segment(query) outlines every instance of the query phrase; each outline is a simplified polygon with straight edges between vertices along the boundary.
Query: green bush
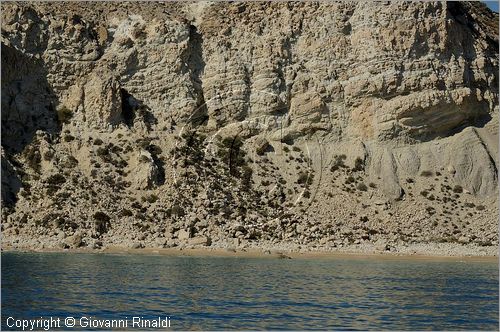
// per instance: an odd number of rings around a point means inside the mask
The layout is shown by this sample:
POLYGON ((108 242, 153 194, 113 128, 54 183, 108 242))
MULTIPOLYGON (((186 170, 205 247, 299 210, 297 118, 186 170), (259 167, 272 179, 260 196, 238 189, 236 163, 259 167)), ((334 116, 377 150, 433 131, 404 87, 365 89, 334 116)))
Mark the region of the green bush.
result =
POLYGON ((455 185, 457 186, 454 186, 453 191, 455 193, 462 193, 463 191, 463 187, 459 185, 455 185))

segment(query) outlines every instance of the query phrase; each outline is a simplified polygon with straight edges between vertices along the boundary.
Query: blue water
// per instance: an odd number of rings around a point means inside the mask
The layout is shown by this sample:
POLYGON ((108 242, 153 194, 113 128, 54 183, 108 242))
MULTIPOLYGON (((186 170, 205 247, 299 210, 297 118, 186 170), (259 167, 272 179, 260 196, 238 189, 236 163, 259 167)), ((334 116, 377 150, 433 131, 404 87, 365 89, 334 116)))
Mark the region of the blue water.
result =
POLYGON ((77 319, 83 316, 95 319, 120 319, 141 315, 144 319, 169 316, 172 329, 226 330, 231 329, 310 329, 473 330, 497 330, 499 313, 498 262, 473 262, 361 259, 344 258, 307 260, 303 259, 282 260, 269 258, 223 258, 80 254, 2 253, 2 330, 9 330, 5 320, 10 316, 19 319, 73 316, 77 319))

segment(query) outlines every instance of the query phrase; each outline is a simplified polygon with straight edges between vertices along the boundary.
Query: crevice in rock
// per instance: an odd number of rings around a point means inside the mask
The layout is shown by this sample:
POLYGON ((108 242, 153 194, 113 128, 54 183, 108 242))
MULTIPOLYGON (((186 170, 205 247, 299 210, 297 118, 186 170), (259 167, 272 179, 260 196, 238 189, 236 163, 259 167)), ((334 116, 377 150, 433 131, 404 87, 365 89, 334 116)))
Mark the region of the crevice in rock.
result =
POLYGON ((158 122, 156 118, 147 105, 146 105, 140 100, 131 95, 128 91, 122 88, 120 89, 121 97, 122 115, 123 121, 128 127, 132 127, 136 118, 142 119, 148 130, 151 130, 153 125, 156 125, 158 122))
POLYGON ((137 107, 137 103, 135 103, 135 99, 128 91, 124 89, 120 89, 121 97, 122 116, 124 122, 128 127, 132 127, 136 116, 135 112, 137 107))
POLYGON ((203 58, 203 37, 198 31, 196 26, 191 24, 189 27, 189 42, 187 50, 187 61, 186 61, 193 85, 193 87, 197 95, 197 106, 190 118, 190 122, 194 127, 205 125, 208 121, 208 111, 205 102, 203 87, 202 76, 204 71, 205 65, 203 58))

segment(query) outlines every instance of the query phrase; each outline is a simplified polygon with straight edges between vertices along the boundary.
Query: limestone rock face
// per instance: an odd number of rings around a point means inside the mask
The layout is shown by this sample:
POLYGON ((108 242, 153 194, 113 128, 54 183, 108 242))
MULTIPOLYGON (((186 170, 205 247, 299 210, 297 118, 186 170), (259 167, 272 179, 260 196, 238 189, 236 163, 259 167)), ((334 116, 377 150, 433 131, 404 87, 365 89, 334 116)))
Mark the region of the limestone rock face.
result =
POLYGON ((77 232, 83 243, 90 243, 96 224, 94 213, 103 212, 110 227, 98 237, 104 243, 165 243, 159 235, 190 229, 194 239, 210 239, 195 244, 216 244, 236 238, 248 241, 271 241, 340 246, 378 240, 388 246, 401 242, 458 242, 465 237, 475 244, 497 243, 498 119, 498 16, 480 3, 456 2, 339 2, 228 3, 222 2, 173 3, 2 3, 2 200, 6 205, 2 215, 24 237, 51 236, 50 228, 59 228, 69 237, 77 232), (235 232, 229 225, 235 222, 242 226, 235 232))

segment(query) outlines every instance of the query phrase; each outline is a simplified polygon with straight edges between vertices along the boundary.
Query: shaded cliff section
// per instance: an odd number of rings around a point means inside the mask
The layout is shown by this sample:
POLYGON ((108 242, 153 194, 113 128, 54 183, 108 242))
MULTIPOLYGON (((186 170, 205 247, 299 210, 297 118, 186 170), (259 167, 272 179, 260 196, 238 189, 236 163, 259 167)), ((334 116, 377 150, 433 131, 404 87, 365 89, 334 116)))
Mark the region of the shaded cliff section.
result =
MULTIPOLYGON (((37 150, 26 148, 36 140, 37 134, 48 135, 54 138, 58 137, 61 127, 61 123, 56 110, 58 100, 47 79, 48 72, 41 61, 12 47, 2 43, 1 72, 2 83, 1 116, 2 132, 1 136, 2 152, 2 201, 8 206, 12 206, 17 198, 17 194, 22 186, 21 178, 25 175, 25 167, 36 167, 40 162, 42 157, 37 150), (26 166, 15 157, 20 154, 26 159, 26 166)), ((25 178, 25 186, 29 186, 25 178)))

